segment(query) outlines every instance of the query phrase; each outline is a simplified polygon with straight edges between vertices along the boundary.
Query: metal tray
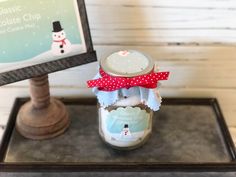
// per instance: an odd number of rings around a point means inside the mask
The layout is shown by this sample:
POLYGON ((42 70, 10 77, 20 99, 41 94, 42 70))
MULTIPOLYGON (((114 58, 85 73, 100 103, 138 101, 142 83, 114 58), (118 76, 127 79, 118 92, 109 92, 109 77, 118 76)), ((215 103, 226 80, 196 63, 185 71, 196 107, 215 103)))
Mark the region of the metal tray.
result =
POLYGON ((15 122, 18 111, 21 105, 25 103, 28 99, 18 98, 15 102, 0 148, 0 171, 11 172, 40 172, 38 171, 49 172, 94 171, 119 171, 142 172, 159 171, 168 172, 185 171, 189 172, 196 171, 200 172, 203 171, 236 171, 235 156, 236 158, 235 148, 216 99, 212 98, 164 98, 161 109, 154 114, 154 123, 152 136, 144 146, 138 149, 124 152, 115 150, 104 144, 98 134, 97 111, 96 100, 91 98, 81 99, 62 99, 68 110, 72 120, 71 125, 65 134, 49 140, 37 141, 26 139, 19 134, 15 129, 15 122))

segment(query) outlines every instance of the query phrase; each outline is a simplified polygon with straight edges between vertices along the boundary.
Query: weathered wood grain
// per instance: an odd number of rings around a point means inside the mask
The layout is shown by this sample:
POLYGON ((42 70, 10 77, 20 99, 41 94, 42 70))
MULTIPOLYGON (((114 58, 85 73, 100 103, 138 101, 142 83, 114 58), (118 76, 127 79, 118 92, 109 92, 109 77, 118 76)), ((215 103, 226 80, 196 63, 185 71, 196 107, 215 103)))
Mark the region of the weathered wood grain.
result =
MULTIPOLYGON (((130 49, 134 49, 142 51, 150 55, 154 59, 161 70, 170 70, 171 72, 170 80, 168 81, 162 82, 164 87, 172 87, 203 88, 218 88, 229 89, 236 88, 236 77, 234 77, 236 74, 236 61, 234 57, 236 53, 235 47, 205 47, 199 46, 195 47, 187 46, 184 47, 180 46, 165 47, 147 46, 95 46, 99 59, 103 58, 110 54, 112 51, 116 51, 129 48, 130 49)), ((73 87, 73 86, 85 88, 87 80, 93 78, 97 71, 98 65, 97 63, 93 63, 87 65, 68 70, 62 72, 58 72, 50 75, 50 81, 52 86, 60 87, 64 85, 73 87)), ((13 85, 9 85, 10 87, 19 86, 19 87, 28 85, 28 82, 20 82, 13 85)))
POLYGON ((48 74, 40 77, 30 79, 30 96, 31 100, 24 104, 19 110, 16 121, 16 128, 20 134, 27 138, 35 140, 41 140, 46 139, 53 138, 65 132, 65 130, 69 127, 70 119, 67 111, 64 104, 58 100, 50 97, 49 85, 48 78, 48 74))
POLYGON ((236 12, 236 5, 234 1, 227 1, 227 4, 224 0, 216 1, 209 0, 191 1, 182 0, 177 2, 173 0, 169 1, 142 0, 138 1, 117 1, 119 2, 104 0, 96 1, 86 0, 92 35, 95 44, 100 44, 107 45, 111 44, 116 45, 139 45, 178 45, 220 45, 223 43, 229 45, 235 45, 235 31, 236 23, 234 19, 236 12))
POLYGON ((107 5, 114 6, 137 6, 148 7, 150 6, 154 7, 158 6, 163 7, 170 7, 175 8, 179 7, 186 8, 198 8, 213 9, 217 8, 224 9, 234 9, 235 5, 235 1, 233 0, 197 0, 199 1, 193 0, 177 0, 179 1, 173 0, 137 0, 121 0, 117 1, 101 0, 95 0, 97 1, 91 0, 85 0, 87 6, 103 6, 107 5))

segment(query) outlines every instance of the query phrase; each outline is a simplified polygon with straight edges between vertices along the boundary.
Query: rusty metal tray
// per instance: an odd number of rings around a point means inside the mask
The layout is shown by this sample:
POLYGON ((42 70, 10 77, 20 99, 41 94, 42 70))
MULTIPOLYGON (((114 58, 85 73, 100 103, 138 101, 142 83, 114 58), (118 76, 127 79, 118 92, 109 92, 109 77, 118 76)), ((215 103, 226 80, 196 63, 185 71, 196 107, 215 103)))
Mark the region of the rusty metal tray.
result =
POLYGON ((236 169, 235 156, 235 148, 216 99, 212 98, 164 98, 161 110, 154 114, 154 121, 153 134, 147 143, 142 147, 138 149, 126 152, 114 150, 103 143, 98 134, 97 111, 96 100, 92 98, 80 99, 62 99, 68 109, 72 122, 68 130, 62 135, 50 140, 36 141, 26 139, 19 134, 15 129, 15 122, 18 111, 21 105, 28 100, 24 98, 18 98, 15 103, 0 148, 0 171, 11 172, 30 172, 57 172, 88 171, 93 172, 102 171, 157 172, 168 172, 185 171, 190 172, 195 171, 199 172, 208 171, 233 171, 236 169))

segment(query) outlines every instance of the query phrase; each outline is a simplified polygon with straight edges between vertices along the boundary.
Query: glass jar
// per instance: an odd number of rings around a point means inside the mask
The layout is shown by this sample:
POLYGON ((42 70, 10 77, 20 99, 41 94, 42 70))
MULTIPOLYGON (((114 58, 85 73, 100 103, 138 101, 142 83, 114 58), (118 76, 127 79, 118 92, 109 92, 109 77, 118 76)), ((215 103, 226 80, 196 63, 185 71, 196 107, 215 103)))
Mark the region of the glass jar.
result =
POLYGON ((145 105, 141 103, 134 105, 132 103, 132 98, 124 98, 126 103, 128 104, 121 104, 124 100, 120 99, 113 105, 105 107, 100 105, 99 108, 99 133, 103 140, 114 148, 119 149, 128 149, 126 150, 134 149, 144 144, 148 139, 151 134, 152 130, 152 123, 153 111, 145 105))
POLYGON ((157 78, 157 73, 154 72, 154 63, 149 57, 135 50, 129 50, 127 51, 122 51, 116 52, 104 59, 100 60, 100 70, 94 80, 88 81, 89 87, 94 87, 93 91, 96 95, 98 99, 99 125, 99 134, 106 143, 117 149, 124 150, 134 149, 144 144, 150 136, 152 131, 152 127, 153 111, 158 111, 162 100, 157 89, 157 80, 165 80, 168 76, 168 72, 163 72, 157 78))

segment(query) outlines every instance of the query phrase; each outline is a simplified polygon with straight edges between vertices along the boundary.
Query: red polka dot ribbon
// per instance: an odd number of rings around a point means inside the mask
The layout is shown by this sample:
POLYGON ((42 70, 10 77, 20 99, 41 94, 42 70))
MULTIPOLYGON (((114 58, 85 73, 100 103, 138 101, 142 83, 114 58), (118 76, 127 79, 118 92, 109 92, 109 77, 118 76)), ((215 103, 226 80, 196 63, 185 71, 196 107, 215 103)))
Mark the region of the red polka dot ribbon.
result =
POLYGON ((146 88, 156 88, 159 80, 168 80, 169 74, 169 72, 157 72, 159 73, 152 72, 148 74, 138 76, 129 78, 127 77, 117 77, 111 76, 106 73, 101 69, 100 68, 100 72, 101 78, 87 81, 87 84, 89 88, 94 87, 98 87, 99 90, 106 91, 113 91, 124 88, 128 88, 138 86, 146 88))

